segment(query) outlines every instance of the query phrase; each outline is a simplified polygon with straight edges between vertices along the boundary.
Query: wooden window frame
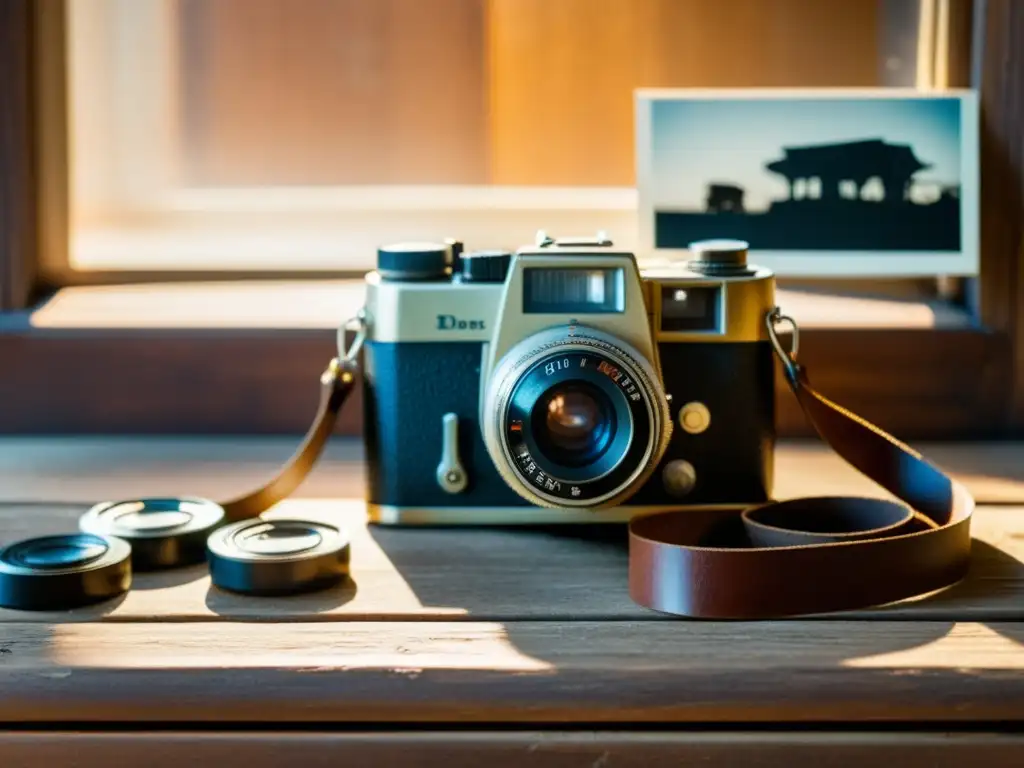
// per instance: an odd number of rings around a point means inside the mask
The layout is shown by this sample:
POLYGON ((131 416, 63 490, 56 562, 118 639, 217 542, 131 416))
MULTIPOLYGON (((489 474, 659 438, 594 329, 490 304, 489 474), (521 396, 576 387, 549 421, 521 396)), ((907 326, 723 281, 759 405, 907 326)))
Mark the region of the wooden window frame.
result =
MULTIPOLYGON (((54 99, 52 85, 63 65, 62 0, 8 0, 0 9, 0 212, 0 433, 294 433, 304 430, 317 399, 316 377, 335 348, 331 330, 185 329, 54 329, 31 327, 27 308, 56 287, 39 279, 40 255, 67 233, 67 189, 56 183, 67 160, 48 134, 61 126, 38 120, 41 99, 54 99)), ((981 107, 981 277, 969 282, 967 294, 977 308, 975 326, 953 329, 810 328, 801 333, 801 356, 820 387, 837 400, 906 439, 976 439, 1018 436, 1024 427, 1024 314, 1017 310, 1024 278, 1018 266, 1024 254, 1022 231, 1024 104, 1016 95, 1024 91, 1024 6, 1009 0, 950 1, 951 12, 970 22, 972 54, 962 42, 950 46, 949 69, 978 90, 981 107)), ((778 432, 786 436, 805 436, 811 432, 780 376, 778 383, 778 432)), ((360 407, 348 407, 338 431, 356 435, 360 429, 360 407)), ((45 106, 49 115, 58 107, 52 101, 45 106)))

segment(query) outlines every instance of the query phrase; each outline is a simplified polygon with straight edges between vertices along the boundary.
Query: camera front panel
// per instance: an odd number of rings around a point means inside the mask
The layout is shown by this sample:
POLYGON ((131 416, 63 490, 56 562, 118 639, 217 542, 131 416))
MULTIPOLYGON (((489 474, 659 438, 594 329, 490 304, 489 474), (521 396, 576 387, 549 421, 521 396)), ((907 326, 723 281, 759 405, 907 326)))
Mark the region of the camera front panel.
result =
POLYGON ((772 489, 775 422, 774 354, 769 341, 747 342, 691 343, 659 342, 659 354, 665 389, 671 395, 670 412, 674 428, 664 455, 646 484, 626 504, 632 507, 675 505, 748 505, 768 501, 772 489), (681 486, 678 472, 685 467, 686 479, 681 486))
POLYGON ((529 506, 500 477, 484 446, 479 421, 479 395, 482 343, 468 342, 369 342, 363 347, 365 374, 363 398, 367 501, 371 506, 407 508, 472 508, 529 506), (437 469, 444 451, 444 418, 448 413, 457 416, 457 440, 459 459, 467 474, 468 485, 458 493, 450 493, 438 482, 437 469))

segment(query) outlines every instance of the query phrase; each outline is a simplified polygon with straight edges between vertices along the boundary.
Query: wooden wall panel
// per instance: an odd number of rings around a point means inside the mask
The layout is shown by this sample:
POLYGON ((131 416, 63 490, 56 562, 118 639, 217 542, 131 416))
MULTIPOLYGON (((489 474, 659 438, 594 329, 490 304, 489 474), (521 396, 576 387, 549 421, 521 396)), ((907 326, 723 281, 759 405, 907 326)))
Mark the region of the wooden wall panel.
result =
POLYGON ((28 303, 32 288, 36 250, 36 184, 34 162, 33 44, 33 12, 30 0, 10 0, 0 4, 0 311, 24 308, 28 303))
POLYGON ((980 92, 981 126, 981 273, 978 283, 981 320, 988 327, 1009 331, 1013 349, 1007 385, 1012 393, 1006 421, 1018 435, 1024 426, 1024 293, 1022 289, 1024 253, 1024 4, 1016 0, 987 0, 981 7, 985 14, 979 19, 984 45, 976 85, 980 92))
POLYGON ((633 180, 632 90, 644 86, 699 86, 880 85, 884 15, 879 3, 860 0, 775 0, 737 0, 726 5, 711 0, 306 0, 300 5, 274 0, 182 0, 180 18, 184 133, 190 176, 199 183, 364 183, 631 184, 633 180))
POLYGON ((184 151, 190 183, 228 185, 242 184, 483 183, 486 179, 482 0, 301 0, 181 0, 179 21, 182 31, 179 69, 182 89, 184 151))
POLYGON ((879 3, 860 0, 731 0, 727 3, 710 0, 491 0, 488 39, 493 182, 500 184, 633 184, 633 88, 640 87, 868 86, 879 84, 879 3))

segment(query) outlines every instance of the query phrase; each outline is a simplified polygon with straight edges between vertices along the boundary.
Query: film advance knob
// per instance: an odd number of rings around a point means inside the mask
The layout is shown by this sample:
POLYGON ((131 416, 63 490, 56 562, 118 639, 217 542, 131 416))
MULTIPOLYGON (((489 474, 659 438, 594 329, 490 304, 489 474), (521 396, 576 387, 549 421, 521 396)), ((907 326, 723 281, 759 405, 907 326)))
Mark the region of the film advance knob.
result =
POLYGON ((444 243, 422 242, 402 242, 379 247, 377 259, 377 271, 384 281, 407 281, 442 280, 449 277, 453 258, 453 247, 444 243))
POLYGON ((686 265, 695 272, 707 274, 746 274, 750 272, 747 263, 747 256, 749 245, 746 241, 727 239, 710 239, 690 243, 689 250, 695 256, 686 265))
POLYGON ((502 250, 478 250, 462 255, 460 278, 463 282, 504 282, 509 268, 512 256, 511 252, 502 250))

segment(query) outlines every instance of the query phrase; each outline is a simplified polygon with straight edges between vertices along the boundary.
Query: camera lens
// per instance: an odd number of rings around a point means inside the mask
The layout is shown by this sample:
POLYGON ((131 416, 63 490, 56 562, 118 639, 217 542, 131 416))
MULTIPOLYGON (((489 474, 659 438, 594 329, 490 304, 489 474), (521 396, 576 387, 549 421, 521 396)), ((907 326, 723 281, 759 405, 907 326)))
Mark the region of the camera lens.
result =
POLYGON ((570 335, 560 328, 548 328, 524 339, 509 350, 496 367, 484 397, 484 439, 489 453, 503 479, 523 498, 540 506, 597 507, 619 504, 642 486, 663 455, 671 430, 666 399, 654 366, 629 343, 592 328, 575 325, 570 335))
POLYGON ((552 387, 538 400, 531 417, 534 438, 542 452, 554 463, 572 467, 580 467, 593 463, 607 450, 615 431, 615 421, 614 410, 607 396, 591 383, 578 381, 552 387))

